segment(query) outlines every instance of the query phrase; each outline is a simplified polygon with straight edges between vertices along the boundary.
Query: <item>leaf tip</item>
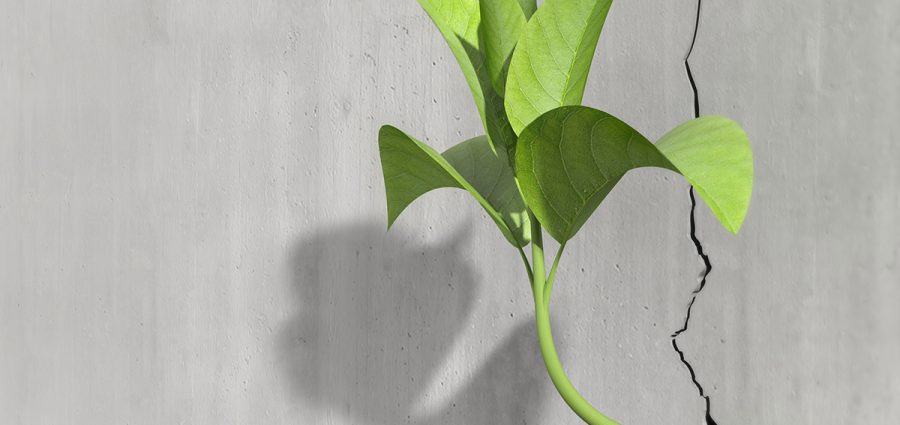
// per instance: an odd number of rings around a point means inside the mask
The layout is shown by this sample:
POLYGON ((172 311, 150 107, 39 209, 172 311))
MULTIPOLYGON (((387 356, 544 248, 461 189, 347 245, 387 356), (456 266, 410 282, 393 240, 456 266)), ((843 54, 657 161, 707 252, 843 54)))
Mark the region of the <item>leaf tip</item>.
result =
POLYGON ((386 231, 390 231, 391 228, 394 223, 396 218, 393 218, 393 219, 389 217, 387 221, 386 231))
POLYGON ((379 141, 383 140, 386 136, 400 132, 400 130, 393 126, 388 124, 380 126, 378 134, 379 141))

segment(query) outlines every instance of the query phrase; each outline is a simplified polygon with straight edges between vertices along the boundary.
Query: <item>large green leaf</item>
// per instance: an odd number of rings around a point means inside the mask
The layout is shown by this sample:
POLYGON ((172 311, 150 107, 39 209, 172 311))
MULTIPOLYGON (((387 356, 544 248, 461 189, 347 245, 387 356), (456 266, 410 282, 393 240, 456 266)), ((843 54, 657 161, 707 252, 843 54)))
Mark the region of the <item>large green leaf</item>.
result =
POLYGON ((736 234, 740 230, 750 203, 753 181, 753 163, 752 152, 747 136, 737 123, 723 116, 703 116, 680 125, 665 135, 655 145, 691 184, 699 195, 707 204, 726 229, 736 234))
POLYGON ((683 174, 707 203, 726 228, 734 232, 739 228, 747 209, 752 182, 752 159, 746 137, 736 124, 722 117, 705 117, 687 122, 664 137, 658 148, 626 123, 602 111, 582 106, 566 106, 547 112, 529 125, 520 136, 516 159, 517 175, 524 199, 540 222, 556 240, 563 242, 573 237, 619 180, 631 169, 649 166, 661 167, 683 174))
POLYGON ((526 17, 517 0, 480 0, 481 20, 480 32, 482 51, 485 58, 485 62, 494 90, 502 96, 505 90, 507 69, 512 52, 527 21, 526 17))
POLYGON ((661 166, 675 170, 674 166, 668 162, 648 140, 624 122, 602 111, 580 106, 566 106, 547 112, 531 123, 520 135, 516 159, 517 173, 522 193, 527 204, 541 223, 556 240, 564 242, 573 236, 627 171, 640 166, 661 166))
POLYGON ((482 19, 480 0, 418 0, 420 4, 429 15, 446 40, 464 75, 471 91, 492 147, 497 151, 502 150, 511 153, 515 146, 516 135, 509 124, 504 107, 502 92, 498 91, 492 79, 491 72, 504 72, 506 59, 502 56, 512 40, 517 39, 521 27, 502 27, 501 21, 516 21, 515 14, 521 15, 521 19, 525 20, 522 8, 514 0, 506 1, 499 1, 497 5, 492 5, 490 10, 503 12, 498 15, 506 18, 496 20, 492 19, 485 23, 482 19), (489 40, 493 45, 490 49, 482 40, 482 34, 491 34, 489 40))
POLYGON ((518 134, 536 118, 546 112, 563 105, 578 105, 582 101, 584 89, 596 46, 612 0, 547 0, 528 21, 511 59, 505 94, 505 106, 512 128, 518 134))
POLYGON ((523 201, 518 192, 512 172, 503 153, 498 156, 493 153, 486 137, 482 136, 465 141, 449 149, 442 155, 427 145, 409 136, 393 126, 383 126, 379 133, 379 147, 385 182, 388 212, 388 225, 391 226, 406 207, 421 195, 438 188, 458 188, 466 190, 476 199, 495 222, 505 237, 515 246, 528 245, 530 231, 523 201))

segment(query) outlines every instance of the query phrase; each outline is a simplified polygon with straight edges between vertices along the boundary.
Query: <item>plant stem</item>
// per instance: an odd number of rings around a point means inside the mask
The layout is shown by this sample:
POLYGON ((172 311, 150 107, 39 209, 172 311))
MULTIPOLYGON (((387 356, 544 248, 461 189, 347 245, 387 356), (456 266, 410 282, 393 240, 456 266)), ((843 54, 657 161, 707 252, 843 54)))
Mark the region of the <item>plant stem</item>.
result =
POLYGON ((517 251, 520 253, 521 260, 522 259, 526 269, 528 277, 530 282, 533 281, 533 273, 532 268, 526 255, 524 251, 520 246, 517 251))
POLYGON ((544 302, 548 309, 553 286, 555 279, 558 266, 562 255, 566 245, 566 242, 563 242, 560 246, 558 250, 553 263, 551 267, 549 277, 545 285, 544 291, 544 302))
POLYGON ((536 217, 529 211, 529 217, 531 225, 532 251, 532 261, 533 265, 532 282, 532 289, 535 294, 543 294, 546 276, 545 273, 545 261, 543 249, 542 232, 542 228, 536 217))
MULTIPOLYGON (((533 295, 535 306, 535 316, 538 339, 543 359, 550 378, 560 395, 572 410, 589 425, 620 425, 601 413, 589 404, 578 392, 566 376, 559 359, 553 341, 549 313, 549 291, 545 292, 552 284, 552 280, 546 281, 541 225, 533 215, 529 212, 532 225, 532 261, 533 265, 532 282, 533 295)), ((562 251, 562 245, 554 262, 554 272, 562 251)), ((554 278, 556 273, 551 273, 554 278)))

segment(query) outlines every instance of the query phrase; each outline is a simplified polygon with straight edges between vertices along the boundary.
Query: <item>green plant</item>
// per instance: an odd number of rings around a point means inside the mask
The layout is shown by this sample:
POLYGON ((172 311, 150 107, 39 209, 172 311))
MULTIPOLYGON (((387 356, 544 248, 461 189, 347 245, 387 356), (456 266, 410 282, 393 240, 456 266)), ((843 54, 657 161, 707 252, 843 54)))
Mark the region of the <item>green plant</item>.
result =
POLYGON ((612 0, 548 0, 538 9, 535 0, 418 0, 442 33, 461 68, 471 90, 487 134, 460 143, 442 154, 390 125, 382 127, 379 134, 379 146, 385 181, 389 228, 412 201, 432 189, 452 187, 466 190, 478 201, 509 242, 518 250, 532 284, 538 340, 548 373, 561 396, 579 417, 589 424, 607 425, 616 423, 595 409, 581 396, 566 377, 554 347, 549 318, 550 297, 559 262, 565 247, 620 179, 631 169, 652 166, 682 174, 728 231, 738 233, 749 205, 753 176, 752 154, 746 135, 736 123, 722 116, 705 116, 682 123, 654 144, 626 123, 603 111, 580 105, 594 52, 612 0), (544 230, 561 244, 547 273, 542 237, 544 230), (523 248, 530 243, 532 252, 530 261, 523 248))

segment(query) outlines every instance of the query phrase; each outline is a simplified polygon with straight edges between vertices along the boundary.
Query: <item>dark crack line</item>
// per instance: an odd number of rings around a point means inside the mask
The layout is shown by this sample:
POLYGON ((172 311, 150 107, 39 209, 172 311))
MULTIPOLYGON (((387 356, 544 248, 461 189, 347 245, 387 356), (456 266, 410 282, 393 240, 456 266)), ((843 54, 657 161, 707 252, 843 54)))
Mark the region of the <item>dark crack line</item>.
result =
POLYGON ((705 417, 707 425, 718 425, 711 415, 711 405, 710 398, 705 392, 703 387, 699 382, 693 367, 686 359, 685 354, 679 347, 677 341, 677 337, 688 329, 693 307, 699 294, 703 291, 707 282, 707 277, 712 270, 712 266, 708 256, 704 251, 702 244, 696 236, 695 210, 696 206, 696 201, 693 189, 689 192, 691 201, 690 222, 690 236, 699 256, 702 258, 705 268, 701 276, 701 280, 699 286, 691 293, 691 297, 682 327, 671 335, 671 341, 674 349, 678 354, 681 361, 689 371, 691 379, 705 403, 705 417))
POLYGON ((697 5, 695 21, 695 25, 690 46, 684 60, 684 64, 693 94, 693 102, 695 118, 699 118, 700 114, 699 100, 699 96, 696 84, 690 67, 689 60, 696 42, 699 27, 701 12, 702 0, 698 0, 697 5))
MULTIPOLYGON (((684 352, 678 347, 677 337, 688 329, 692 310, 697 298, 707 284, 707 278, 713 269, 709 258, 696 234, 696 227, 695 212, 697 203, 693 187, 691 187, 689 193, 691 202, 690 215, 690 237, 696 249, 697 254, 703 261, 705 266, 698 287, 692 292, 682 327, 671 335, 672 346, 678 354, 681 361, 689 371, 691 379, 705 403, 705 419, 707 425, 717 425, 711 414, 711 405, 710 398, 705 392, 703 387, 698 380, 694 368, 687 360, 684 352)), ((694 30, 690 46, 684 60, 685 69, 693 94, 694 118, 700 118, 699 95, 695 81, 690 67, 689 59, 697 39, 701 13, 702 0, 698 0, 694 30)))

